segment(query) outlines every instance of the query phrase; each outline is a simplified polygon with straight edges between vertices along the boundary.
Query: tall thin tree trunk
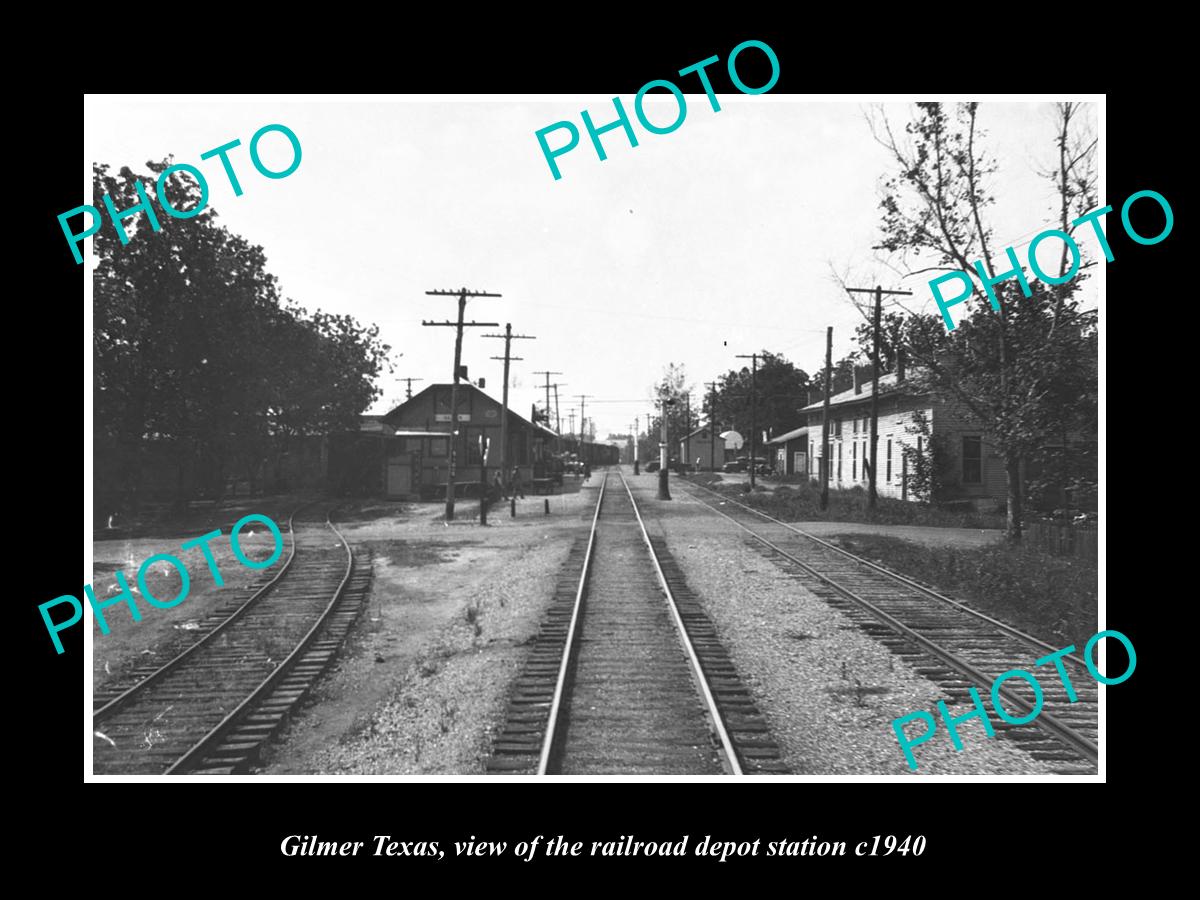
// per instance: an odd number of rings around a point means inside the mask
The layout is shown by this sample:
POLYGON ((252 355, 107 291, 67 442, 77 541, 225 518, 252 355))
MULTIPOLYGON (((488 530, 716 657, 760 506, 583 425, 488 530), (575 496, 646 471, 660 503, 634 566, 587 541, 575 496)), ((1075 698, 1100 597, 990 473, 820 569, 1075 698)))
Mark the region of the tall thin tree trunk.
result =
POLYGON ((1010 452, 1006 456, 1006 476, 1007 500, 1006 541, 1016 544, 1021 542, 1022 534, 1022 490, 1020 470, 1020 454, 1010 452))

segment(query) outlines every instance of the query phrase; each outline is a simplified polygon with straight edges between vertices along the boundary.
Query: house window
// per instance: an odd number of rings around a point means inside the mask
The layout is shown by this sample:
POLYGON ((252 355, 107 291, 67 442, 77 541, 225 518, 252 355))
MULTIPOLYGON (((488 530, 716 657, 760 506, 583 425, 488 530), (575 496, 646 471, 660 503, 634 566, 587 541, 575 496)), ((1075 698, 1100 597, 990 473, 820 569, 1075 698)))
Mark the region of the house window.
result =
POLYGON ((422 448, 422 439, 419 437, 410 437, 404 439, 404 453, 420 453, 422 448))
POLYGON ((980 436, 962 436, 962 480, 964 484, 978 484, 982 482, 982 442, 980 436))
POLYGON ((842 478, 842 445, 840 440, 837 445, 837 479, 840 484, 842 478))
MULTIPOLYGON (((852 480, 857 480, 857 442, 851 443, 852 455, 852 480)), ((857 431, 857 419, 855 419, 855 431, 857 431)))
POLYGON ((430 451, 432 456, 437 457, 445 457, 448 453, 447 439, 443 437, 430 439, 430 451))
POLYGON ((841 436, 841 427, 842 423, 840 419, 833 419, 831 422, 830 436, 841 436))
POLYGON ((892 479, 892 440, 889 435, 886 445, 886 482, 890 483, 892 479))
POLYGON ((857 415, 853 420, 853 432, 857 435, 859 420, 857 415))

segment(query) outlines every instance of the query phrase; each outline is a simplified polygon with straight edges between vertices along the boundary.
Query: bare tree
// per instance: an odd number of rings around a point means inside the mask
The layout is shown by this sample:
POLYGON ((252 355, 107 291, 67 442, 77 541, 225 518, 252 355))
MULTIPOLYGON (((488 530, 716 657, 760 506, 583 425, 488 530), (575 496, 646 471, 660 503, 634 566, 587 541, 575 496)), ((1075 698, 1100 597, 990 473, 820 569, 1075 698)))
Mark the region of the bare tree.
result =
MULTIPOLYGON (((1023 512, 1021 462, 1061 420, 1065 405, 1089 396, 1087 359, 1094 346, 1094 318, 1076 300, 1080 276, 1054 287, 1033 280, 1029 299, 1009 280, 995 285, 996 307, 980 304, 948 334, 938 315, 888 312, 883 336, 890 354, 901 346, 924 371, 929 388, 938 396, 959 402, 994 438, 1004 459, 1006 479, 1007 538, 1015 543, 1021 539, 1023 512)), ((961 269, 978 282, 977 259, 990 279, 996 274, 992 253, 993 231, 988 218, 994 199, 987 186, 999 170, 982 148, 984 136, 978 125, 978 103, 961 103, 950 113, 940 103, 921 103, 901 140, 881 110, 868 120, 874 137, 891 155, 897 171, 883 181, 881 248, 897 257, 907 274, 961 269)), ((1059 104, 1057 211, 1068 235, 1071 222, 1095 196, 1094 140, 1078 133, 1079 105, 1059 104)), ((858 330, 865 347, 871 329, 865 324, 858 330)), ((1059 276, 1069 270, 1065 243, 1059 276)), ((1012 267, 1014 255, 1006 248, 1003 265, 1012 267)))

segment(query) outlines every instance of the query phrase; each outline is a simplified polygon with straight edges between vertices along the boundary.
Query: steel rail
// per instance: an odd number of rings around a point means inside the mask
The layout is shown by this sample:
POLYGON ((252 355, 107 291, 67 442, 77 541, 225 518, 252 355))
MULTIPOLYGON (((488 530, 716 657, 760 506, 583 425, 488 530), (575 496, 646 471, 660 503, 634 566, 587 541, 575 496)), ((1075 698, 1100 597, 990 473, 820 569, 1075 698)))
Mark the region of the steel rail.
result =
POLYGON ((728 769, 736 777, 744 774, 699 660, 679 612, 673 595, 652 545, 645 524, 631 490, 619 468, 618 474, 629 497, 645 543, 676 626, 682 643, 690 661, 693 674, 704 700, 706 708, 720 740, 728 769))
POLYGON ((101 718, 114 712, 136 694, 176 669, 190 656, 240 618, 255 604, 274 588, 290 568, 295 557, 295 534, 294 521, 299 512, 317 501, 308 501, 295 509, 288 520, 288 529, 291 540, 288 557, 281 568, 269 582, 257 591, 218 625, 166 663, 134 684, 92 713, 93 723, 97 723, 101 718))
POLYGON ((546 775, 556 739, 563 696, 576 634, 578 621, 594 549, 598 521, 609 474, 606 470, 602 481, 594 513, 584 560, 577 589, 551 705, 546 731, 540 751, 537 772, 539 776, 546 775))
MULTIPOLYGON (((1055 653, 1059 649, 1015 627, 938 592, 884 566, 858 556, 819 537, 773 517, 735 499, 712 490, 704 485, 688 482, 690 486, 695 487, 770 521, 880 573, 916 591, 985 621, 1012 636, 1055 653)), ((1079 656, 1067 655, 1061 658, 1069 660, 1079 668, 1087 670, 1087 663, 1079 656)))
POLYGON ((217 725, 195 744, 162 774, 181 774, 191 764, 202 759, 204 754, 223 738, 225 733, 245 710, 249 708, 272 689, 292 667, 295 662, 307 649, 316 634, 337 606, 352 575, 354 557, 353 552, 342 533, 332 524, 332 508, 325 522, 341 543, 346 553, 346 571, 329 603, 311 628, 301 640, 296 647, 264 681, 217 725))
MULTIPOLYGON (((794 563, 839 593, 870 612, 894 630, 912 640, 961 673, 965 674, 982 686, 995 681, 955 654, 932 641, 869 601, 816 570, 792 554, 784 550, 727 514, 703 503, 713 512, 728 519, 767 547, 794 563)), ((1044 710, 1038 713, 1036 721, 1091 760, 1098 761, 1099 747, 1044 710)), ((1033 711, 1033 705, 1002 687, 999 693, 1019 709, 1027 713, 1033 711)))

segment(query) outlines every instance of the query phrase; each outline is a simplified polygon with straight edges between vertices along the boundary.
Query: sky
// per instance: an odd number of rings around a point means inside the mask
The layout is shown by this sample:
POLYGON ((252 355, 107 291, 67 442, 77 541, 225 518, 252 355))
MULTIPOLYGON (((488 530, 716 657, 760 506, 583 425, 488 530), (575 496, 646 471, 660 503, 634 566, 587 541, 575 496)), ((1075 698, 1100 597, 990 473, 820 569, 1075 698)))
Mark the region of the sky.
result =
MULTIPOLYGON (((465 329, 462 358, 472 381, 486 376, 488 394, 501 394, 503 341, 480 337, 511 323, 515 332, 537 338, 513 342, 510 406, 524 416, 544 395, 542 370, 555 371, 564 431, 582 393, 599 437, 626 432, 652 408, 652 388, 670 362, 685 365, 696 407, 705 382, 745 363, 735 356, 769 349, 811 373, 823 363, 826 325, 834 327, 834 360, 851 351, 854 327, 863 320, 831 273, 849 274, 852 286, 913 290, 908 308, 933 311, 928 274, 905 277, 878 261, 880 178, 892 171, 885 150, 873 140, 866 116, 873 104, 781 95, 719 96, 719 113, 702 94, 688 96, 684 123, 671 134, 651 135, 634 118, 632 97, 622 97, 640 144, 632 148, 620 128, 601 136, 608 158, 600 162, 580 121, 585 108, 598 126, 616 118, 611 96, 527 98, 166 98, 88 97, 85 103, 85 161, 145 171, 145 163, 172 155, 203 170, 220 223, 263 248, 284 295, 302 305, 377 323, 391 348, 395 372, 380 379, 383 395, 367 412, 384 413, 404 397, 403 377, 422 378, 413 389, 451 380, 455 330, 422 326, 422 321, 454 319, 456 302, 424 291, 464 287, 503 295, 468 301, 466 318, 501 326, 465 329), (303 147, 301 165, 285 179, 266 179, 253 170, 246 147, 256 130, 273 122, 289 126, 303 147), (554 180, 534 134, 561 119, 575 122, 581 144, 557 159, 563 178, 554 180), (243 143, 229 154, 245 193, 235 196, 216 159, 201 162, 201 153, 237 138, 243 143)), ((996 252, 1013 243, 1021 259, 1033 235, 1055 224, 1052 187, 1037 172, 1056 160, 1052 102, 985 102, 978 117, 1000 171, 992 179, 996 252)), ((260 144, 265 165, 280 170, 291 160, 286 138, 272 133, 260 144)), ((665 95, 644 105, 651 122, 667 124, 677 113, 676 101, 665 95)), ((881 108, 899 128, 913 113, 909 104, 890 102, 881 108)), ((1098 258, 1089 230, 1082 251, 1098 258)), ((1060 245, 1045 244, 1047 267, 1060 245)), ((561 130, 548 138, 554 147, 567 138, 561 130)), ((1094 303, 1098 278, 1084 286, 1094 303)))

